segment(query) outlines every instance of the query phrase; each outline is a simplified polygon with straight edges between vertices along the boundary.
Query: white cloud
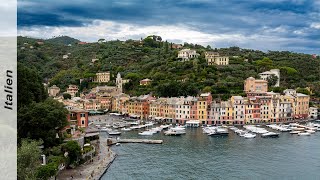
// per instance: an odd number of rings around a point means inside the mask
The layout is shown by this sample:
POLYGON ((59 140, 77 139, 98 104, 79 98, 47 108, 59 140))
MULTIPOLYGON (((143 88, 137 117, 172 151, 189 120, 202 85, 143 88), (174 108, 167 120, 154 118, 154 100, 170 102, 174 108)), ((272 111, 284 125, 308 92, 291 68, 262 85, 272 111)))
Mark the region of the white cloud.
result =
POLYGON ((101 38, 109 40, 113 40, 117 39, 121 40, 132 39, 140 39, 153 34, 161 36, 163 40, 167 40, 179 43, 185 42, 204 45, 210 45, 213 47, 237 46, 244 48, 248 48, 264 50, 287 50, 286 46, 288 42, 300 42, 305 40, 299 39, 290 39, 280 36, 277 32, 285 32, 286 28, 281 26, 273 29, 264 26, 263 30, 260 33, 248 35, 237 33, 208 33, 200 31, 197 29, 180 24, 172 25, 161 25, 145 26, 126 23, 122 23, 111 21, 103 21, 97 20, 90 25, 83 27, 41 27, 23 28, 18 31, 18 35, 42 38, 50 38, 54 36, 65 35, 89 42, 94 42, 101 38))
POLYGON ((303 30, 294 30, 293 33, 298 35, 305 34, 303 30))
POLYGON ((312 28, 319 29, 320 29, 320 22, 313 22, 315 23, 311 23, 310 27, 312 28))

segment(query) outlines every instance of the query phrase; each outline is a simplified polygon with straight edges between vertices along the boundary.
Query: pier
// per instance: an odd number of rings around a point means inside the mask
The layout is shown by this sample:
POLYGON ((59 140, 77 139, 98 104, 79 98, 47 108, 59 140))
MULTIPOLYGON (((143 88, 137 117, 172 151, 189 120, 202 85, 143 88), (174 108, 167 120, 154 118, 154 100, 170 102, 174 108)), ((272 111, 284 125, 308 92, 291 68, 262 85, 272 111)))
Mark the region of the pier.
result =
POLYGON ((162 144, 163 142, 163 140, 159 140, 147 139, 121 139, 109 138, 107 142, 108 142, 108 145, 113 145, 117 143, 138 143, 153 144, 162 144))

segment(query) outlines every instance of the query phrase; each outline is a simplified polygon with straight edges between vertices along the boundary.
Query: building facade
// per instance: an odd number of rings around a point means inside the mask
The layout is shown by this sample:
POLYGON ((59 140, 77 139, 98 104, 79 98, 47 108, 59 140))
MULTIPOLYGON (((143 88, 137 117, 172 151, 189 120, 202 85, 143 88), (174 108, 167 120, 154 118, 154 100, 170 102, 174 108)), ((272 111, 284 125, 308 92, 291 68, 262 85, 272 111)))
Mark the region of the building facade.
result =
POLYGON ((110 72, 102 72, 100 73, 96 73, 96 76, 94 78, 94 82, 103 83, 109 82, 110 80, 110 72))
POLYGON ((53 97, 57 96, 60 92, 60 88, 55 85, 52 86, 48 88, 48 92, 49 96, 53 96, 53 97))
POLYGON ((140 85, 150 85, 152 81, 153 80, 151 80, 147 78, 146 79, 140 80, 140 85))
POLYGON ((220 56, 218 52, 208 51, 206 52, 205 53, 205 58, 207 62, 208 65, 229 65, 229 57, 227 56, 220 56))
POLYGON ((70 112, 67 115, 67 119, 69 123, 70 123, 69 128, 71 127, 75 128, 76 127, 80 127, 84 128, 88 127, 88 111, 75 107, 69 106, 66 107, 66 109, 70 112))
POLYGON ((278 69, 271 69, 271 70, 260 73, 259 74, 261 79, 265 80, 267 81, 270 76, 275 75, 277 77, 277 81, 275 85, 273 86, 275 87, 279 87, 280 85, 280 70, 278 69))
POLYGON ((264 93, 268 91, 268 82, 265 80, 256 79, 252 77, 250 77, 246 79, 244 83, 244 92, 248 93, 249 92, 260 93, 264 93))
POLYGON ((197 58, 200 54, 197 53, 196 50, 187 49, 183 49, 181 50, 180 50, 178 54, 178 58, 182 59, 182 61, 187 61, 192 58, 197 58))
POLYGON ((67 89, 67 93, 71 95, 71 97, 75 97, 78 92, 78 86, 74 85, 69 85, 69 87, 67 89))

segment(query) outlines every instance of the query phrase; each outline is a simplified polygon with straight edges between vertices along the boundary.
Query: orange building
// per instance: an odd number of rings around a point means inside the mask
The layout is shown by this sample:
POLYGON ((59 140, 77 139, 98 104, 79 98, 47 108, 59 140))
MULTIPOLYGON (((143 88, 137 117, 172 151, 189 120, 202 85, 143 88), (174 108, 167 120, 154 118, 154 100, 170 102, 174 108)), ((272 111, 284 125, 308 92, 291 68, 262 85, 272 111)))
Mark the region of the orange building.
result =
POLYGON ((268 82, 265 80, 256 79, 252 77, 250 77, 246 79, 244 83, 244 91, 247 93, 253 92, 254 93, 264 93, 268 91, 268 82))
POLYGON ((70 124, 67 128, 73 127, 73 128, 77 127, 81 127, 84 128, 88 127, 88 111, 76 107, 68 106, 66 107, 69 112, 67 115, 67 119, 70 124))

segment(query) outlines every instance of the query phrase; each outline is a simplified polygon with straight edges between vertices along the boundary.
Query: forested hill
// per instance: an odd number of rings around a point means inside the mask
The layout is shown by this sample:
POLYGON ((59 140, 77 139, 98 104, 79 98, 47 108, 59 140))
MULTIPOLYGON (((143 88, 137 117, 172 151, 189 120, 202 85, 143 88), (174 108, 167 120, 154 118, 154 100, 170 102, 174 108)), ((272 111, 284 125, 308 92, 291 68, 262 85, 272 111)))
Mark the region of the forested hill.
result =
MULTIPOLYGON (((150 37, 143 40, 111 41, 104 42, 102 38, 99 43, 78 44, 79 41, 68 42, 74 38, 63 36, 65 40, 61 40, 61 36, 58 40, 41 40, 45 44, 37 44, 39 40, 25 37, 18 37, 18 62, 37 70, 44 80, 50 80, 50 84, 55 84, 64 90, 68 84, 78 84, 83 91, 97 84, 89 82, 90 77, 93 77, 96 72, 105 71, 111 71, 113 80, 119 71, 122 76, 132 80, 125 85, 125 92, 131 95, 138 95, 152 92, 155 96, 166 96, 195 95, 200 92, 210 92, 224 99, 237 94, 242 95, 243 91, 243 81, 249 76, 258 77, 258 73, 274 68, 279 68, 281 71, 281 87, 272 89, 276 92, 286 88, 311 87, 316 96, 320 96, 320 57, 314 58, 310 55, 285 51, 272 51, 264 52, 256 50, 244 49, 238 47, 222 48, 218 49, 185 43, 183 48, 190 48, 195 49, 202 55, 198 58, 185 62, 180 62, 177 58, 178 50, 172 48, 172 43, 161 41, 158 38, 150 37), (208 66, 204 57, 204 52, 208 50, 218 51, 222 55, 230 56, 230 66, 208 66), (139 80, 146 78, 154 80, 150 86, 139 86, 139 80), (80 78, 86 79, 80 86, 79 82, 80 78), (62 55, 66 55, 69 57, 64 59, 62 55), (99 59, 93 63, 92 59, 99 59)), ((113 84, 113 82, 107 84, 113 84)))

